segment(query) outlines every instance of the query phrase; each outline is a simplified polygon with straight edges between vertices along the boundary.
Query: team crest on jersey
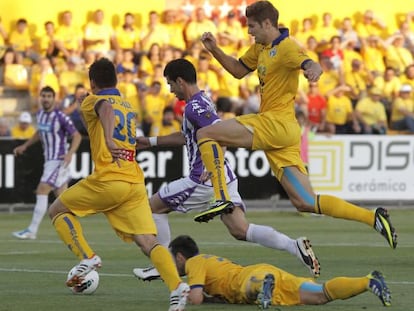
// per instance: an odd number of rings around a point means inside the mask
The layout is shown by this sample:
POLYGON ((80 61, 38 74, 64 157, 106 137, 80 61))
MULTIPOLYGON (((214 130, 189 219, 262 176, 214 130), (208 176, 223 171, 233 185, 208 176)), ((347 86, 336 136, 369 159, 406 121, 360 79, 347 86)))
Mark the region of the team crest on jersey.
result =
POLYGON ((274 57, 276 55, 277 51, 276 47, 272 48, 269 52, 269 56, 271 57, 274 57))
POLYGON ((261 77, 265 76, 266 74, 266 67, 262 65, 259 65, 257 69, 258 73, 258 76, 261 77))

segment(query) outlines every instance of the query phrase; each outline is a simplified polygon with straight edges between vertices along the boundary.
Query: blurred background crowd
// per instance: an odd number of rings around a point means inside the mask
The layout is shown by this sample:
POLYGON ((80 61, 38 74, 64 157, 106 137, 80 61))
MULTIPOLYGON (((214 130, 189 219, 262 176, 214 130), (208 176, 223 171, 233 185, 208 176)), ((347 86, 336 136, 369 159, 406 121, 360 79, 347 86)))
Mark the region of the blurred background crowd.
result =
MULTIPOLYGON (((254 41, 248 34, 243 10, 231 6, 224 14, 217 14, 201 6, 194 6, 191 12, 180 8, 149 11, 145 24, 138 24, 135 12, 124 12, 118 27, 111 27, 109 12, 99 9, 90 13, 91 18, 82 24, 74 23, 74 10, 52 13, 58 16, 58 23, 46 19, 35 35, 29 31, 30 16, 20 16, 10 28, 0 21, 0 89, 27 94, 27 105, 14 110, 4 109, 0 98, 0 136, 24 139, 32 135, 36 127, 34 115, 39 109, 38 98, 39 90, 47 84, 55 90, 58 107, 71 117, 82 135, 87 135, 79 116, 79 100, 89 91, 88 66, 100 57, 109 57, 117 68, 119 82, 118 87, 124 97, 136 107, 138 123, 137 135, 164 135, 179 130, 185 103, 177 100, 170 92, 163 75, 164 65, 172 59, 184 57, 193 63, 197 69, 199 86, 212 97, 222 118, 231 118, 236 115, 259 112, 260 95, 257 75, 253 72, 246 79, 238 80, 229 75, 203 47, 199 39, 204 31, 212 32, 225 52, 239 58, 254 41)), ((406 12, 398 18, 395 25, 390 25, 376 16, 375 10, 367 10, 360 13, 358 19, 352 17, 336 18, 334 12, 325 12, 318 16, 313 15, 305 18, 294 27, 282 24, 278 26, 290 28, 290 35, 310 58, 321 63, 324 73, 318 83, 310 83, 301 75, 296 102, 296 109, 312 132, 328 134, 414 134, 414 12, 406 12)))

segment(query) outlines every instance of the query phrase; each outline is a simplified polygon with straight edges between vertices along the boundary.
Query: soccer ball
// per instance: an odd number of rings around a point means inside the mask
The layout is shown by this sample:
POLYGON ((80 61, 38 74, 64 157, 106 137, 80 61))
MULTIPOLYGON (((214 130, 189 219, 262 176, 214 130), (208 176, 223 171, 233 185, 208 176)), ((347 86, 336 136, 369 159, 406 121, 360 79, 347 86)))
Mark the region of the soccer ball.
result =
MULTIPOLYGON (((73 294, 83 294, 88 295, 92 294, 97 290, 99 283, 99 275, 97 271, 93 270, 84 276, 81 284, 70 288, 73 294)), ((68 278, 73 274, 76 268, 75 266, 74 268, 72 268, 68 275, 68 278)))

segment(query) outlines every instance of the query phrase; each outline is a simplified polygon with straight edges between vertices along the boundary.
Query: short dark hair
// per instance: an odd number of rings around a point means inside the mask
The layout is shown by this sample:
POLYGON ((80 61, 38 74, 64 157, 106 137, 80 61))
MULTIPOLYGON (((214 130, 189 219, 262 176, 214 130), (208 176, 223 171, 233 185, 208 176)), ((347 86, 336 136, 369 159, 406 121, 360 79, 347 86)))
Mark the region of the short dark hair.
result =
POLYGON ((166 106, 163 111, 163 114, 170 113, 175 113, 173 107, 171 106, 166 106))
POLYGON ((267 19, 269 19, 274 26, 277 27, 278 25, 279 14, 278 10, 274 7, 272 3, 268 1, 258 1, 246 7, 246 14, 245 14, 247 18, 252 19, 260 24, 261 24, 267 19))
POLYGON ((52 87, 48 86, 46 86, 44 87, 40 90, 40 93, 46 92, 48 93, 52 93, 54 98, 56 96, 56 92, 55 91, 52 87))
POLYGON ((89 79, 95 83, 98 88, 106 88, 115 87, 117 83, 117 79, 116 70, 114 65, 109 59, 105 58, 100 58, 102 59, 97 60, 90 66, 89 73, 89 79))
POLYGON ((187 60, 183 58, 179 58, 171 61, 167 64, 164 70, 163 75, 167 78, 173 81, 176 81, 178 77, 182 78, 186 82, 190 84, 197 84, 197 77, 195 68, 193 64, 187 60))
POLYGON ((199 250, 197 245, 196 243, 190 236, 186 235, 179 235, 181 236, 177 236, 174 240, 170 242, 169 247, 171 253, 176 257, 177 253, 181 253, 186 259, 193 257, 199 254, 199 250))

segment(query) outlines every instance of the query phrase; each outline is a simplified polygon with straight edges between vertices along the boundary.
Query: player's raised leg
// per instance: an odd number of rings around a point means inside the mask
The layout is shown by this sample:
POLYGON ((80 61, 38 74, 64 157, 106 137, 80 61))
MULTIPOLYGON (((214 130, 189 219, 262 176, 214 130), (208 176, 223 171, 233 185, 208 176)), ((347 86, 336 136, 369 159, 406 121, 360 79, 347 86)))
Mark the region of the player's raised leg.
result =
POLYGON ((309 177, 300 171, 295 167, 285 167, 283 171, 283 176, 281 180, 282 185, 286 191, 293 205, 301 212, 311 212, 315 213, 343 219, 356 221, 367 224, 383 235, 389 244, 391 248, 395 248, 397 244, 397 236, 395 228, 392 226, 388 212, 384 208, 379 208, 375 211, 363 208, 331 195, 316 195, 313 190, 310 184, 309 177))

